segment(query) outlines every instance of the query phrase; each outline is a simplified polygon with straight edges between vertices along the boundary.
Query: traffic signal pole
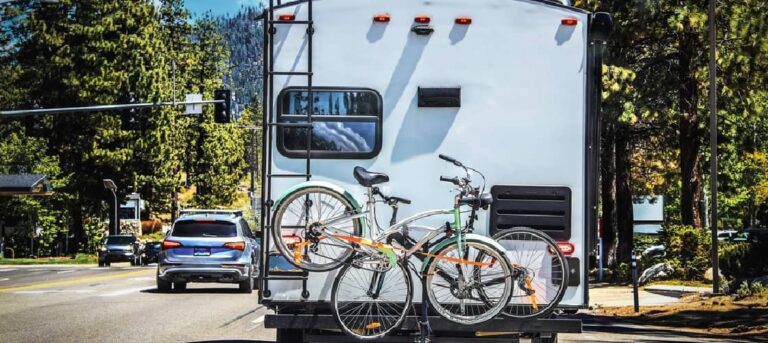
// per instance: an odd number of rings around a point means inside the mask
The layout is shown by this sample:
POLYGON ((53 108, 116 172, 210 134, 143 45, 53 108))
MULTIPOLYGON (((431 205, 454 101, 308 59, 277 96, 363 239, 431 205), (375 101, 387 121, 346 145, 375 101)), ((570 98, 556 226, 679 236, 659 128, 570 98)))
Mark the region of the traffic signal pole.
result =
POLYGON ((30 116, 54 114, 72 113, 95 112, 116 110, 135 109, 161 107, 170 107, 190 105, 209 104, 215 104, 224 103, 226 100, 202 100, 204 101, 182 102, 164 102, 142 103, 118 104, 75 107, 50 108, 19 110, 8 110, 0 111, 0 118, 18 118, 30 116))

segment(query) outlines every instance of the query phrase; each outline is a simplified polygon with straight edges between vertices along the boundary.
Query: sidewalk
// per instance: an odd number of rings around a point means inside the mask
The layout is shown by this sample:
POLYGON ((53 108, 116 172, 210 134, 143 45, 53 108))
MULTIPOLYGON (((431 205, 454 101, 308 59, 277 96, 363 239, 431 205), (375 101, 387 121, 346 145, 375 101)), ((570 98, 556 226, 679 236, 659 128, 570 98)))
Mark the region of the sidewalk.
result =
MULTIPOLYGON (((711 288, 705 288, 684 286, 662 285, 654 285, 639 289, 639 306, 662 305, 676 303, 683 295, 697 293, 704 293, 711 294, 711 288)), ((599 307, 614 307, 631 306, 634 304, 633 299, 633 289, 631 285, 623 286, 611 286, 598 284, 589 290, 589 294, 590 306, 599 307)))

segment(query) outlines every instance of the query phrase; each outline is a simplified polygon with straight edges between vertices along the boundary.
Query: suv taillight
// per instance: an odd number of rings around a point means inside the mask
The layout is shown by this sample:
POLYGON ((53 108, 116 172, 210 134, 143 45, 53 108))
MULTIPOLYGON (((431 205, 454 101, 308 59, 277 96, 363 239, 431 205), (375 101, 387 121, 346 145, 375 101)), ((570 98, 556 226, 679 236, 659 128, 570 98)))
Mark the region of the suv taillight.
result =
POLYGON ((171 240, 164 240, 162 243, 162 250, 166 250, 171 249, 182 247, 182 244, 179 242, 171 240))
POLYGON ((228 242, 223 245, 223 247, 231 249, 236 250, 244 251, 245 247, 245 242, 240 241, 238 242, 228 242))

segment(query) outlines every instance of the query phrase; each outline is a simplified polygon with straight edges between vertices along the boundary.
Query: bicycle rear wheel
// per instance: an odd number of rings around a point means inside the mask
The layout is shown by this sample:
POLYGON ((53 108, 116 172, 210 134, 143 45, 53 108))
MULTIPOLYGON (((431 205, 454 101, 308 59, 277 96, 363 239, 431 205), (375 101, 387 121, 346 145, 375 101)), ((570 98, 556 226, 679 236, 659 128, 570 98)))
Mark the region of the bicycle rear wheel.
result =
POLYGON ((295 192, 289 195, 283 200, 275 211, 272 231, 276 248, 290 263, 302 269, 312 271, 325 271, 337 268, 350 258, 354 251, 351 245, 347 242, 329 237, 320 223, 326 222, 330 219, 337 218, 331 226, 335 232, 351 236, 360 236, 361 232, 360 219, 343 218, 357 211, 348 200, 336 192, 320 187, 309 187, 295 192))
POLYGON ((391 268, 385 270, 379 267, 388 266, 388 261, 379 259, 367 259, 357 263, 352 263, 343 267, 335 279, 332 291, 332 307, 334 316, 342 329, 346 333, 360 339, 374 339, 382 337, 400 327, 410 307, 413 292, 409 270, 402 262, 391 268))
POLYGON ((516 318, 533 318, 546 316, 556 308, 562 298, 568 283, 567 263, 564 256, 554 241, 547 235, 534 229, 522 227, 516 227, 498 232, 493 238, 499 242, 505 249, 513 270, 513 283, 516 287, 514 288, 508 304, 502 314, 516 318))
POLYGON ((458 251, 458 244, 454 241, 437 251, 427 267, 425 279, 428 297, 431 305, 440 315, 449 320, 464 325, 470 325, 480 323, 493 318, 503 310, 510 296, 512 287, 510 278, 511 268, 503 252, 492 245, 485 242, 468 237, 462 244, 462 251, 458 251))

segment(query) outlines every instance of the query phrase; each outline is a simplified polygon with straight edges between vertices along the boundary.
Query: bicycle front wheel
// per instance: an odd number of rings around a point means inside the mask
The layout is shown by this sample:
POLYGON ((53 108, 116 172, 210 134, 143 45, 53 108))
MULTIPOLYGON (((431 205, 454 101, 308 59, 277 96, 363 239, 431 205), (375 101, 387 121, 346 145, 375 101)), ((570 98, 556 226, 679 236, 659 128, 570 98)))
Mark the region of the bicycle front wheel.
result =
POLYGON ((335 269, 350 258, 354 251, 352 246, 347 242, 329 237, 322 224, 333 220, 332 229, 337 233, 350 236, 360 236, 361 232, 360 219, 344 218, 353 214, 357 211, 344 196, 325 188, 317 187, 309 187, 290 194, 283 200, 275 211, 272 229, 275 245, 280 253, 292 264, 302 269, 312 271, 325 271, 335 269))
POLYGON ((431 305, 440 315, 449 320, 464 325, 470 325, 480 323, 493 318, 503 310, 510 296, 512 287, 510 279, 511 268, 504 253, 492 245, 482 241, 468 237, 463 243, 461 252, 456 241, 450 243, 436 252, 431 253, 432 259, 427 267, 425 280, 428 297, 431 305))
POLYGON ((562 298, 568 283, 567 263, 564 256, 556 244, 549 236, 532 228, 516 227, 498 232, 493 238, 499 242, 505 249, 513 270, 513 280, 514 288, 508 304, 503 313, 507 316, 517 318, 534 318, 546 316, 556 308, 562 298))
POLYGON ((354 263, 348 264, 341 269, 334 282, 332 293, 332 303, 333 313, 338 323, 345 333, 360 339, 374 339, 379 338, 400 327, 411 305, 412 289, 410 274, 407 267, 401 262, 391 268, 386 269, 378 268, 388 265, 387 261, 373 259, 354 263))

